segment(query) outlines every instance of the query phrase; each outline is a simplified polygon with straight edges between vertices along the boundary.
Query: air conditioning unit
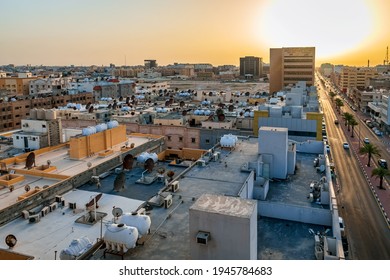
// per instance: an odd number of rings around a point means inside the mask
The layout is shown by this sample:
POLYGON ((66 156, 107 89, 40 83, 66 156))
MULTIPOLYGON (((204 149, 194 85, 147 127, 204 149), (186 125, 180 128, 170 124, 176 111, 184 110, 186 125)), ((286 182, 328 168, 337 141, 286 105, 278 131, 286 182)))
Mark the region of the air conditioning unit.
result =
POLYGON ((69 202, 69 208, 72 209, 76 209, 76 202, 69 202))
POLYGON ((50 209, 50 212, 52 212, 56 210, 58 206, 58 202, 53 202, 53 203, 49 205, 50 209))
POLYGON ((47 205, 46 207, 42 208, 41 212, 41 216, 43 217, 47 215, 50 211, 50 209, 47 205))
POLYGON ((220 152, 215 152, 213 155, 213 159, 214 161, 218 161, 220 158, 220 152))
POLYGON ((173 192, 177 192, 179 188, 179 181, 175 181, 171 184, 170 191, 173 192))
POLYGON ((168 195, 164 200, 164 208, 168 209, 172 204, 173 200, 172 202, 172 195, 168 195))
POLYGON ((199 231, 196 236, 196 242, 199 244, 207 245, 208 242, 210 237, 210 233, 208 232, 199 231))
POLYGON ((199 160, 196 162, 197 166, 201 166, 202 167, 206 166, 206 164, 205 160, 199 160))
POLYGON ((38 223, 40 220, 40 215, 38 214, 34 215, 33 215, 29 217, 29 223, 38 223))
POLYGON ((27 210, 23 210, 22 213, 22 217, 25 219, 29 219, 30 215, 28 211, 27 210))
POLYGON ((60 203, 61 203, 62 199, 62 196, 57 195, 55 198, 55 202, 60 203))

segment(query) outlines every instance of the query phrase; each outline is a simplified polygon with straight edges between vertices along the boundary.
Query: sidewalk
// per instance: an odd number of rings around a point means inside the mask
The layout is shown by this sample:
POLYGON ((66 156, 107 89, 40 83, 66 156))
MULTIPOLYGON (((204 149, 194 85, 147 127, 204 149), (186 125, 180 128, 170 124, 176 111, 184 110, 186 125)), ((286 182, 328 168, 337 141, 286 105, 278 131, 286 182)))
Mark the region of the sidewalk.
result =
MULTIPOLYGON (((390 187, 385 178, 383 180, 383 187, 386 189, 380 189, 379 187, 380 179, 374 176, 374 177, 371 176, 372 170, 376 168, 375 162, 371 158, 370 168, 367 164, 368 160, 368 155, 361 155, 359 152, 361 145, 359 142, 359 138, 355 136, 353 139, 351 136, 352 131, 348 131, 343 121, 340 121, 340 127, 342 128, 347 139, 350 144, 350 149, 353 153, 358 161, 361 169, 371 190, 371 191, 377 202, 377 203, 381 210, 384 217, 387 221, 388 225, 390 225, 390 218, 389 220, 390 212, 390 187)), ((390 136, 383 136, 384 140, 390 142, 390 136)))

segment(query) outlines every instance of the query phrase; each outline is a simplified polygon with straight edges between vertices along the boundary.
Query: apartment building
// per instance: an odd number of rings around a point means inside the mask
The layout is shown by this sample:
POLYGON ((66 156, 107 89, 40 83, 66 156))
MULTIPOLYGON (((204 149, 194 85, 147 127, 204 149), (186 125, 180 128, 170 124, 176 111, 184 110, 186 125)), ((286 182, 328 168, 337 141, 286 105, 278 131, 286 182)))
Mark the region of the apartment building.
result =
POLYGON ((251 56, 240 57, 240 75, 242 78, 249 79, 257 79, 263 76, 262 65, 262 58, 251 56))
POLYGON ((338 85, 340 89, 345 93, 351 92, 349 91, 354 88, 363 89, 368 86, 369 79, 374 78, 378 76, 377 70, 375 68, 367 67, 352 67, 346 66, 341 69, 340 75, 338 81, 338 85))
POLYGON ((70 103, 79 103, 86 104, 89 102, 93 103, 93 98, 92 93, 78 93, 80 94, 68 95, 61 95, 42 97, 38 98, 30 97, 26 97, 26 98, 8 102, 0 102, 0 132, 2 132, 21 128, 21 120, 24 119, 29 118, 31 109, 36 108, 50 109, 57 106, 64 106, 70 103))
POLYGON ((314 85, 315 61, 315 47, 291 47, 287 48, 270 48, 270 93, 276 92, 284 89, 286 86, 293 85, 300 81, 305 81, 308 86, 314 85))
POLYGON ((27 72, 25 73, 18 73, 17 76, 13 76, 9 77, 5 76, 4 75, 0 76, 0 90, 5 90, 9 92, 10 94, 21 95, 29 95, 29 83, 32 81, 39 79, 41 77, 35 76, 33 76, 32 73, 27 72))

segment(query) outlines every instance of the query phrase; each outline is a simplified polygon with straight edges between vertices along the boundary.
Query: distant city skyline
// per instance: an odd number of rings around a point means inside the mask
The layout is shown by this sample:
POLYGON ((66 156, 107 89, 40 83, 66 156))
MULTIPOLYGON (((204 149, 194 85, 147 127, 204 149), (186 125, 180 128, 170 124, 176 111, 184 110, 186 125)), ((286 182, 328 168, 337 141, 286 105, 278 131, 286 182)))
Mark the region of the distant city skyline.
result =
POLYGON ((390 45, 390 19, 386 14, 390 9, 390 0, 335 0, 321 1, 299 0, 247 0, 243 1, 225 0, 208 1, 204 0, 174 0, 158 1, 154 0, 134 1, 75 0, 59 1, 40 0, 30 1, 26 0, 10 1, 0 0, 0 65, 76 65, 80 66, 97 65, 143 65, 145 59, 154 59, 162 66, 175 63, 210 63, 214 65, 239 65, 239 57, 250 56, 262 57, 265 63, 269 63, 270 48, 291 47, 316 47, 316 66, 326 62, 356 66, 376 65, 382 64, 386 57, 386 47, 390 45))

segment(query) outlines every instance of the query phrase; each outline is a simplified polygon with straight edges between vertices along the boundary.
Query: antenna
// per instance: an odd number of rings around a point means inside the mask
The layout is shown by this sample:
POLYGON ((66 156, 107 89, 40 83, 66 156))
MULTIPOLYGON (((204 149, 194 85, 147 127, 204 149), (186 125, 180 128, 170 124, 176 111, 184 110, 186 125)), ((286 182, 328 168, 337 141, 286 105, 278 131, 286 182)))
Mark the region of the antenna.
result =
POLYGON ((389 65, 389 61, 388 50, 388 45, 386 49, 386 54, 384 62, 384 65, 389 65))

